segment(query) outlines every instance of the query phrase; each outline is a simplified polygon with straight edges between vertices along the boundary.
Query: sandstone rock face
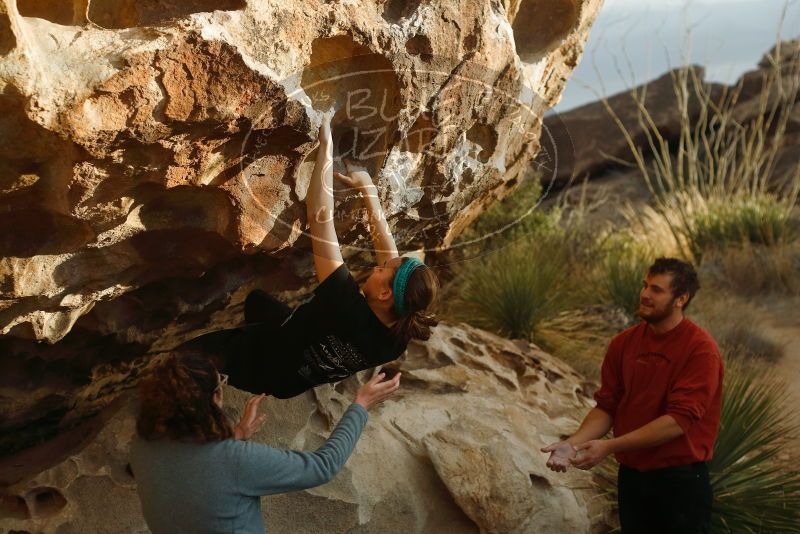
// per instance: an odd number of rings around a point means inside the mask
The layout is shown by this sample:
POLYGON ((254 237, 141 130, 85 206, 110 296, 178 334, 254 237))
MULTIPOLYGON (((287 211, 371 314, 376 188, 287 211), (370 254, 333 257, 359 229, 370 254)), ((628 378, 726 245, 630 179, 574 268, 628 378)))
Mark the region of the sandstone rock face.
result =
MULTIPOLYGON (((573 429, 590 405, 579 375, 564 364, 526 343, 509 341, 465 325, 441 324, 428 344, 412 344, 399 365, 403 373, 401 392, 372 412, 366 431, 344 470, 329 484, 305 492, 265 498, 265 521, 270 531, 299 533, 388 532, 463 534, 474 532, 498 533, 591 532, 601 528, 590 487, 589 474, 575 469, 559 475, 548 470, 539 448, 573 429)), ((8 488, 0 503, 0 517, 7 528, 47 533, 118 532, 146 532, 133 481, 126 469, 128 443, 134 432, 134 402, 128 402, 84 450, 37 476, 8 488)), ((354 377, 335 386, 325 386, 289 401, 267 400, 268 421, 255 439, 276 446, 311 449, 321 444, 352 399, 359 380, 354 377)), ((224 394, 236 417, 246 397, 230 387, 224 394)))
MULTIPOLYGON (((385 0, 359 1, 175 0, 1 0, 0 9, 0 458, 52 438, 67 428, 76 428, 136 381, 136 374, 156 350, 166 350, 209 329, 241 322, 240 301, 256 285, 290 298, 307 289, 312 277, 303 201, 314 158, 316 133, 323 111, 333 108, 337 152, 361 159, 375 174, 391 226, 403 251, 446 246, 485 205, 511 191, 538 148, 539 124, 545 109, 554 104, 577 61, 601 0, 447 0, 440 2, 385 0)), ((351 266, 357 270, 368 235, 353 199, 338 191, 337 227, 351 266)))

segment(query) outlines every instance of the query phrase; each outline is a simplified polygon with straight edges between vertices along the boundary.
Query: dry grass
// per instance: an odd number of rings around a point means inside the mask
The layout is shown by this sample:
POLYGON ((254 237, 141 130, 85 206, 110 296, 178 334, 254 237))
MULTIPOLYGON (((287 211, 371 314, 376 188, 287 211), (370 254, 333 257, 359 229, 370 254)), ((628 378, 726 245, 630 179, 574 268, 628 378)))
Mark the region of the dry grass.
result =
POLYGON ((673 87, 677 98, 680 132, 677 140, 669 140, 665 132, 660 132, 646 104, 647 86, 632 92, 639 114, 639 123, 645 134, 643 146, 639 145, 605 99, 606 108, 617 124, 628 144, 635 163, 653 197, 654 207, 642 213, 631 213, 631 224, 645 235, 655 234, 652 240, 674 253, 699 263, 706 250, 723 248, 730 244, 750 243, 771 245, 790 242, 793 232, 791 215, 800 194, 800 165, 779 184, 773 176, 779 151, 783 144, 794 103, 800 93, 800 61, 787 66, 777 61, 763 71, 762 90, 755 99, 753 112, 743 119, 737 107, 742 86, 736 86, 715 96, 699 77, 696 68, 673 71, 673 87), (695 117, 689 108, 692 101, 699 102, 700 113, 695 117))
POLYGON ((692 319, 710 332, 717 342, 723 354, 736 355, 750 359, 755 358, 774 362, 783 356, 783 346, 763 334, 760 327, 763 317, 761 310, 750 300, 708 287, 700 291, 687 312, 692 319))
POLYGON ((740 295, 752 297, 765 294, 800 295, 800 242, 797 241, 773 246, 762 246, 747 244, 714 251, 705 256, 702 267, 702 275, 714 285, 740 295))
POLYGON ((629 317, 616 306, 597 305, 586 308, 567 311, 552 319, 542 322, 537 330, 534 342, 545 350, 568 363, 579 372, 591 380, 599 381, 601 364, 611 338, 631 323, 629 317))

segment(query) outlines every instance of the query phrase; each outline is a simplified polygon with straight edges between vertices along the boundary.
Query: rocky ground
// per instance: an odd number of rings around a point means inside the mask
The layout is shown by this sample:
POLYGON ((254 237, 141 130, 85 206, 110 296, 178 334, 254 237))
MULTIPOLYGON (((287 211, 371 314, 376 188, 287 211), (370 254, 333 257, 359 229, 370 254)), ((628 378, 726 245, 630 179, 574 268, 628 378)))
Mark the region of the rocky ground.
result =
MULTIPOLYGON (((800 411, 794 408, 800 405, 800 319, 796 312, 800 303, 798 298, 786 298, 771 302, 765 306, 761 325, 762 331, 767 338, 782 347, 783 354, 774 365, 775 377, 787 385, 787 405, 790 409, 789 414, 794 425, 800 430, 800 411)), ((788 468, 797 470, 797 466, 800 461, 800 437, 790 449, 783 454, 780 459, 786 462, 788 468)))
MULTIPOLYGON (((582 377, 571 368, 528 343, 506 340, 468 326, 442 323, 427 344, 413 343, 399 364, 403 375, 400 393, 372 412, 365 434, 343 472, 330 484, 304 492, 264 498, 265 520, 270 531, 299 533, 435 532, 449 534, 479 533, 602 532, 607 529, 602 505, 590 481, 590 474, 576 469, 560 475, 548 470, 539 448, 573 430, 591 403, 582 377)), ((135 398, 128 398, 91 443, 62 462, 28 480, 9 487, 0 503, 3 529, 60 534, 92 532, 145 532, 132 476, 126 468, 128 443, 134 431, 135 398)), ((255 440, 278 446, 310 450, 319 445, 351 401, 359 382, 354 378, 334 386, 324 386, 290 400, 268 399, 264 406, 269 418, 255 440)), ((244 393, 229 387, 225 396, 235 418, 246 397, 244 393)))

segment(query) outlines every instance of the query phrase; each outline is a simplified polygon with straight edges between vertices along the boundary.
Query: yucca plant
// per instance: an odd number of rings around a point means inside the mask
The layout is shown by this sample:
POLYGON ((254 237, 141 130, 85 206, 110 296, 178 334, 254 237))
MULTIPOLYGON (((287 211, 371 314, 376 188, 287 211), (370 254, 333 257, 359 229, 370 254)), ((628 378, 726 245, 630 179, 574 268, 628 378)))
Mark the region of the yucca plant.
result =
MULTIPOLYGON (((717 534, 757 533, 762 534, 787 534, 800 532, 800 471, 787 468, 778 461, 777 456, 787 445, 800 438, 797 427, 791 424, 789 412, 786 405, 786 386, 768 372, 737 357, 729 359, 724 384, 720 426, 712 460, 709 464, 710 478, 714 493, 712 512, 712 533, 717 534)), ((617 502, 616 462, 608 459, 596 469, 594 480, 601 492, 601 497, 612 503, 617 502)))
POLYGON ((755 197, 739 194, 734 194, 727 198, 715 196, 707 198, 696 192, 677 192, 661 201, 660 208, 661 214, 674 222, 673 228, 686 256, 691 257, 698 261, 702 260, 706 252, 723 249, 731 246, 754 245, 776 246, 788 243, 793 236, 792 204, 795 198, 781 199, 774 195, 765 193, 755 197))
POLYGON ((618 238, 608 241, 603 248, 603 260, 599 283, 609 301, 620 308, 632 319, 637 316, 639 305, 639 297, 642 285, 642 281, 648 268, 654 259, 654 255, 647 247, 628 238, 618 238))
POLYGON ((719 435, 709 469, 714 492, 713 529, 715 533, 785 533, 800 532, 800 471, 788 469, 776 461, 778 453, 799 437, 797 427, 790 423, 791 412, 787 409, 785 387, 776 377, 758 367, 740 362, 733 362, 727 369, 719 435))
POLYGON ((474 325, 511 338, 531 339, 538 323, 544 319, 553 317, 566 308, 570 299, 567 288, 569 274, 567 254, 559 239, 552 236, 539 236, 517 242, 478 259, 467 261, 461 268, 456 282, 460 287, 455 313, 458 318, 474 325))

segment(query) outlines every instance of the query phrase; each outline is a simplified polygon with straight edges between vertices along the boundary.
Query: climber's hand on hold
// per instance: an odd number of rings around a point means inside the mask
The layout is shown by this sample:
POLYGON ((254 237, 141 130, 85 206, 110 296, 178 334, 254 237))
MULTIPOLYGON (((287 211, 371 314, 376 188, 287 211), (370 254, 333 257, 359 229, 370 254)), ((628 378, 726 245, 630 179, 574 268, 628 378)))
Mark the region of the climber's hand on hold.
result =
POLYGON ((345 159, 343 162, 347 169, 347 174, 334 172, 334 177, 343 184, 349 187, 357 190, 363 194, 369 194, 371 195, 375 193, 375 187, 371 177, 365 167, 358 165, 349 160, 345 159))

